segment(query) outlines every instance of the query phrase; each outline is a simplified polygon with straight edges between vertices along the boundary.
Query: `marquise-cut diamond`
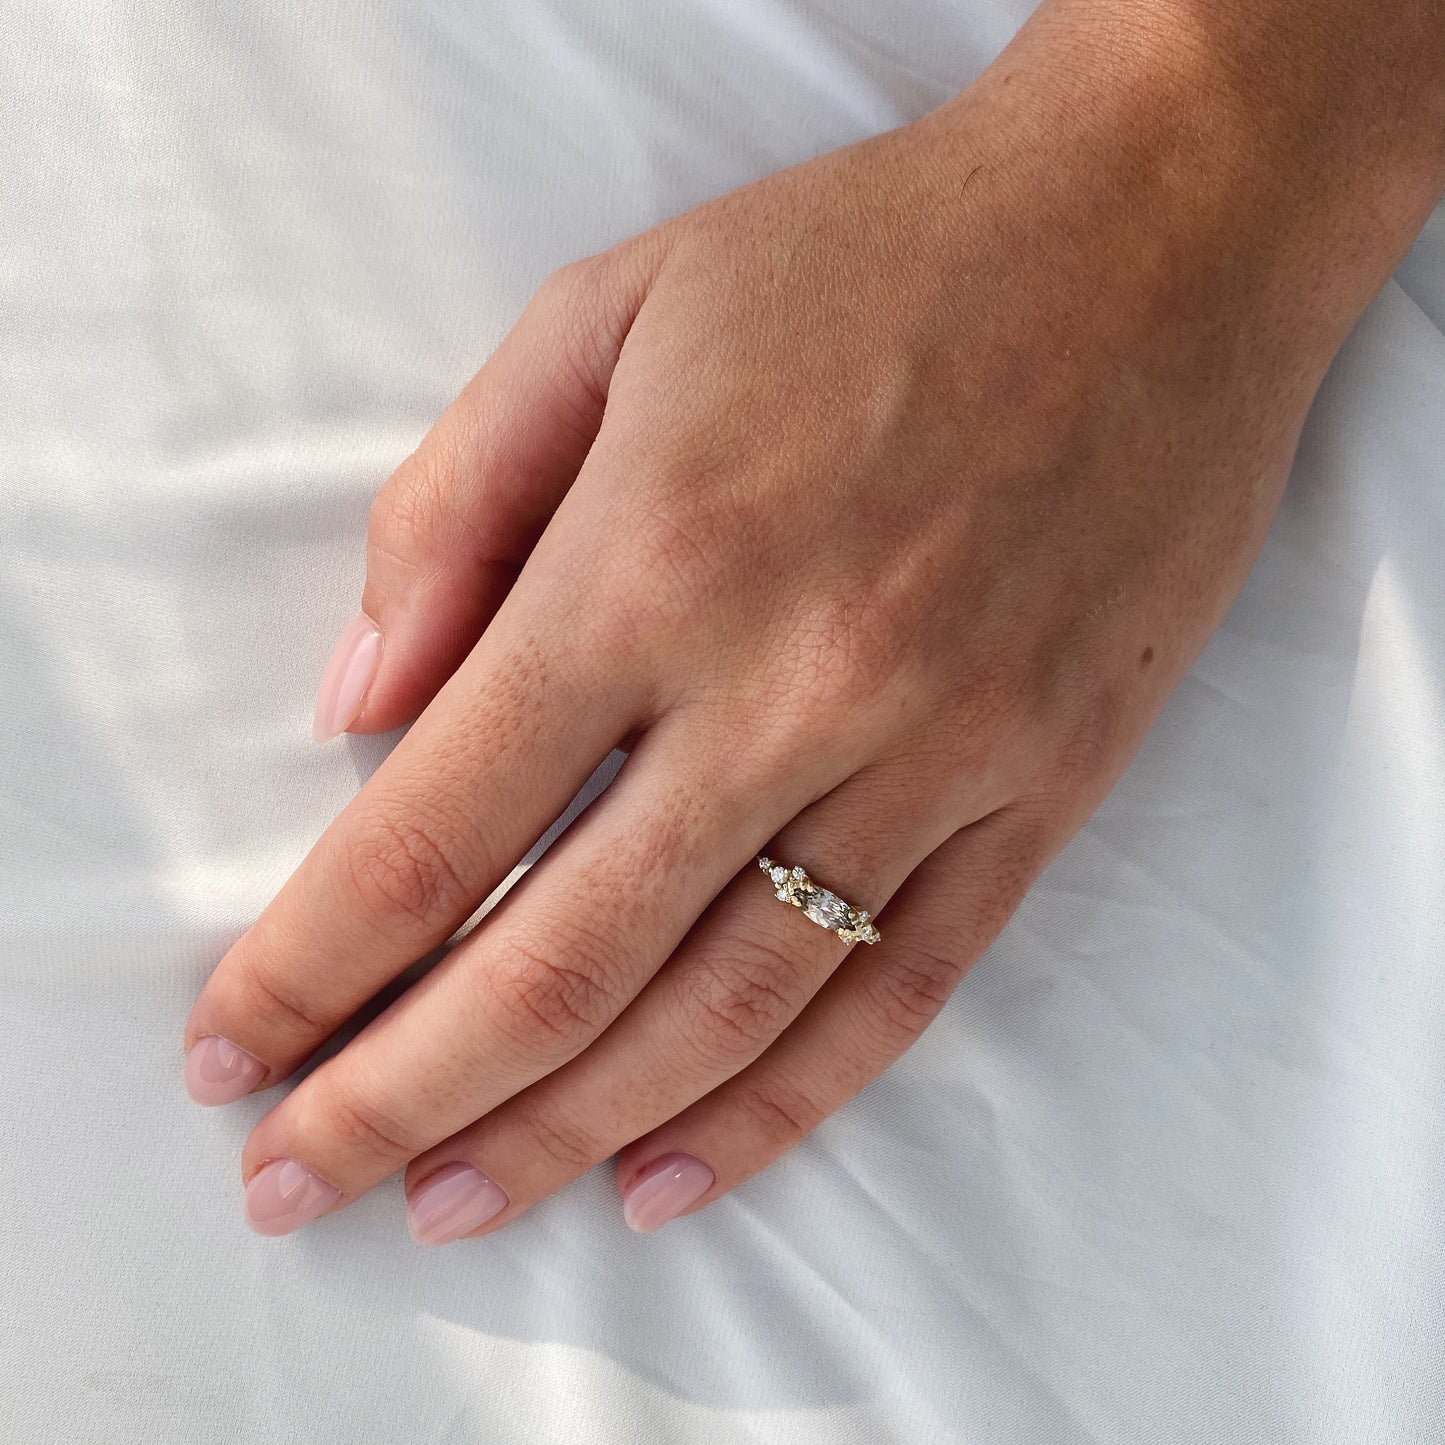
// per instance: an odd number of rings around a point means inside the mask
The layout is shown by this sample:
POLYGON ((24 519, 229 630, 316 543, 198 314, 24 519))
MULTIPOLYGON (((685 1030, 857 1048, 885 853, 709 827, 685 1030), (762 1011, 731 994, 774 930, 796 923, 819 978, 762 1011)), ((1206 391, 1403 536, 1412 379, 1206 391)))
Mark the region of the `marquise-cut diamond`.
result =
POLYGON ((831 930, 848 924, 848 905, 830 890, 815 888, 806 897, 803 904, 805 914, 816 923, 831 930))

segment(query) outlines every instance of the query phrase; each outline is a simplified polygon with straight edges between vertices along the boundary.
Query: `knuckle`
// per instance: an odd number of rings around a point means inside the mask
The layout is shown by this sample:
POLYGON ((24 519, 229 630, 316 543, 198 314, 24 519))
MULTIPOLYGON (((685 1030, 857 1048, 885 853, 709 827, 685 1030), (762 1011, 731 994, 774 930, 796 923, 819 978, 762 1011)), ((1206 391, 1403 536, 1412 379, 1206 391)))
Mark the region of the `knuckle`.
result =
POLYGON ((910 1038, 920 1033, 942 1008, 965 971, 961 962, 932 949, 915 947, 908 950, 901 950, 865 975, 871 1009, 875 1018, 880 1016, 895 1034, 910 1038))
POLYGON ((559 1172, 569 1177, 581 1174, 610 1153, 591 1134, 544 1108, 517 1105, 515 1122, 531 1144, 551 1162, 559 1172))
POLYGON ((591 294, 597 283, 599 260, 598 256, 586 255, 560 265, 547 274, 537 288, 536 297, 545 304, 551 303, 565 305, 576 302, 591 294))
POLYGON ((979 876, 965 884, 972 901, 962 921, 963 936, 970 939, 970 961, 984 951, 1012 917, 1059 840, 1058 806, 1044 793, 1024 804, 1013 804, 987 852, 975 864, 979 876))
POLYGON ((599 413, 605 403, 607 386, 597 378, 610 369, 621 347, 623 327, 620 322, 617 288, 617 267, 613 252, 605 251, 575 259, 555 269, 541 282, 526 310, 527 325, 547 337, 561 376, 570 372, 569 383, 553 399, 560 402, 565 394, 587 398, 587 405, 575 419, 590 439, 597 426, 593 410, 599 413))
POLYGON ((558 266, 546 275, 534 293, 533 302, 541 308, 558 308, 564 317, 578 321, 585 334, 599 323, 607 335, 605 341, 615 349, 621 338, 613 335, 613 324, 605 318, 613 308, 628 309, 625 304, 628 293, 633 292, 639 274, 637 236, 607 248, 576 257, 558 266))
POLYGON ((255 1031, 262 1035, 273 1034, 292 1040, 314 1039, 330 1033, 336 1022, 319 1003, 308 1000, 301 989, 292 986, 262 962, 253 962, 242 965, 236 977, 245 1013, 255 1031))
POLYGON ((753 1131, 762 1137, 769 1151, 780 1152, 792 1147, 808 1135, 826 1113, 795 1084, 785 1084, 775 1076, 765 1081, 736 1080, 734 1101, 753 1131))
POLYGON ((864 677, 861 640, 862 619, 852 597, 836 593, 813 602, 797 620, 792 636, 791 662, 794 681, 810 710, 827 712, 836 707, 864 677))
POLYGON ((443 463, 434 455, 443 442, 434 431, 422 448, 406 460, 378 492, 369 512, 367 526, 367 548, 372 564, 379 562, 407 574, 423 572, 436 560, 429 542, 437 534, 439 518, 448 513, 443 463))
POLYGON ((609 605, 611 631, 623 635, 636 628, 654 639, 658 634, 699 636, 705 632, 719 596, 726 596, 725 570, 732 559, 729 550, 715 537, 715 525, 701 508, 677 505, 673 472, 687 470, 681 463, 653 460, 643 465, 645 474, 636 485, 625 534, 614 543, 606 563, 612 601, 609 605))
POLYGON ((953 705, 948 714, 963 746, 971 739, 995 738, 1013 731, 1027 731, 1033 721, 1019 706, 1019 685, 1016 675, 1006 662, 987 656, 975 662, 958 681, 951 693, 950 699, 953 705))
POLYGON ((386 1163, 414 1157, 425 1149, 431 1141, 420 1138, 414 1130, 405 1126, 374 1103, 350 1091, 332 1092, 321 1112, 321 1125, 349 1157, 375 1160, 386 1163))
POLYGON ((468 908, 471 893, 462 870, 448 845, 441 842, 442 831, 438 827, 396 817, 378 817, 369 821, 345 852, 345 877, 367 917, 400 916, 425 923, 439 923, 457 918, 468 908))
POLYGON ((596 949, 585 946, 561 950, 553 957, 522 944, 514 944, 496 969, 488 971, 489 985, 499 1006, 497 1024, 508 1037, 525 1048, 552 1048, 560 1043, 574 1049, 601 1031, 616 1013, 619 1002, 608 983, 596 949))
POLYGON ((1061 736, 1054 746, 1053 772, 1059 786, 1066 790, 1093 786, 1100 777, 1111 777, 1121 769, 1129 747, 1137 741, 1133 736, 1136 723, 1135 711, 1127 694, 1117 683, 1111 682, 1099 688, 1092 705, 1063 727, 1061 736))
POLYGON ((801 738, 869 736, 900 708, 900 698, 893 685, 899 666, 885 639, 886 626, 870 613, 865 599, 841 592, 812 601, 793 617, 770 669, 770 702, 777 717, 784 720, 778 742, 793 751, 801 738))
POLYGON ((697 960, 679 973, 683 1007, 694 1039, 709 1056, 726 1060, 754 1056, 782 1031, 800 1004, 797 962, 776 945, 753 940, 726 953, 697 960))
MULTIPOLYGON (((681 507, 666 481, 658 480, 653 489, 659 494, 650 506, 641 512, 633 536, 632 565, 645 575, 660 575, 689 592, 697 588, 715 572, 718 549, 714 544, 716 526, 705 509, 681 507)), ((688 459, 692 464, 663 465, 660 470, 664 477, 683 470, 696 482, 696 459, 688 459)))
POLYGON ((665 659, 676 656, 679 647, 690 645, 699 661, 698 640, 707 635, 718 597, 724 595, 717 551, 710 551, 705 540, 706 523, 671 514, 665 502, 651 499, 658 488, 650 478, 636 479, 650 465, 644 462, 634 472, 635 487, 616 503, 613 514, 617 524, 602 547, 592 535, 579 534, 568 541, 579 576, 588 577, 587 605, 568 614, 568 626, 576 643, 576 653, 597 677, 625 675, 659 681, 665 659))

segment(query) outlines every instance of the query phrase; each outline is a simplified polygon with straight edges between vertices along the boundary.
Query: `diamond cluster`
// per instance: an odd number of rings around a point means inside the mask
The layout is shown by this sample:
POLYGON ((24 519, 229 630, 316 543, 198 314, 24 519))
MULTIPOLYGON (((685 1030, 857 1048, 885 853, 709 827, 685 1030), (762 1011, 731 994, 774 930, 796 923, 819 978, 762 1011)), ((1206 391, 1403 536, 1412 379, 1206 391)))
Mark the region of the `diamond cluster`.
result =
POLYGON ((759 866, 771 878, 777 898, 802 909, 811 920, 836 934, 845 943, 863 942, 871 944, 879 941, 881 934, 871 921, 868 911, 853 908, 831 891, 814 883, 802 867, 796 865, 790 869, 761 855, 758 859, 759 866))

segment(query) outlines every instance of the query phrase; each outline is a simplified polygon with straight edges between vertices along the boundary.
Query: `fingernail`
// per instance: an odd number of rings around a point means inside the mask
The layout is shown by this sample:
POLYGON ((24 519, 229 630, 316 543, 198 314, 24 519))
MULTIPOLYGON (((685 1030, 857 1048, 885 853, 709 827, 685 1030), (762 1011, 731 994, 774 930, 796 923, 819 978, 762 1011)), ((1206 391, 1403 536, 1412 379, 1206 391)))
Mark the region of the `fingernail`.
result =
POLYGON ((422 1245, 439 1245, 454 1241, 480 1227, 500 1212, 509 1202, 508 1195, 494 1180, 470 1164, 458 1162, 440 1168, 412 1192, 407 1201, 407 1223, 413 1238, 422 1245))
POLYGON ((629 1188, 624 1197, 623 1206, 624 1218, 631 1229, 640 1233, 652 1231, 674 1218, 703 1195, 713 1185, 716 1177, 712 1169, 696 1157, 683 1153, 673 1153, 660 1159, 629 1188))
POLYGON ((268 1163, 253 1177, 245 1191, 244 1213, 247 1223, 259 1234, 270 1236, 284 1235, 317 1218, 340 1199, 341 1192, 295 1160, 282 1158, 268 1163))
POLYGON ((248 1094, 266 1073, 266 1065, 224 1037, 207 1036, 200 1039, 185 1056, 184 1083, 191 1098, 199 1104, 211 1106, 230 1103, 248 1094))
POLYGON ((324 671, 318 690, 313 723, 313 735, 319 743, 341 734, 361 713, 367 692, 375 676, 382 652, 382 635, 374 623, 364 614, 358 614, 347 626, 338 640, 324 671))

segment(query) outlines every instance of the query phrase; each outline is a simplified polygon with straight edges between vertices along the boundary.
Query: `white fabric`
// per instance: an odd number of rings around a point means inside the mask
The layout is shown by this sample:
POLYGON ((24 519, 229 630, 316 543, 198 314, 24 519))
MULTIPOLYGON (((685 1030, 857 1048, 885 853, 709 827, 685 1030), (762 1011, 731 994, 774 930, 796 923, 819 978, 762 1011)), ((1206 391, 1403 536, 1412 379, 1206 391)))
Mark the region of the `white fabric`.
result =
POLYGON ((696 1218, 642 1239, 624 1230, 606 1167, 491 1239, 427 1253, 406 1238, 397 1180, 341 1215, 279 1242, 250 1236, 239 1217, 238 1147, 267 1100, 203 1112, 179 1086, 180 1026, 204 976, 394 739, 312 745, 308 709, 325 653, 359 598, 366 505, 551 268, 753 176, 921 113, 977 74, 1026 15, 1023 0, 315 0, 10 0, 0 23, 0 1035, 6 1092, 0 1118, 0 1437, 29 1445, 633 1442, 1321 1445, 1441 1440, 1445 1045, 1445 225, 1437 220, 1348 343, 1315 409, 1282 513, 1247 589, 1112 797, 1053 867, 917 1049, 787 1160, 696 1218))

